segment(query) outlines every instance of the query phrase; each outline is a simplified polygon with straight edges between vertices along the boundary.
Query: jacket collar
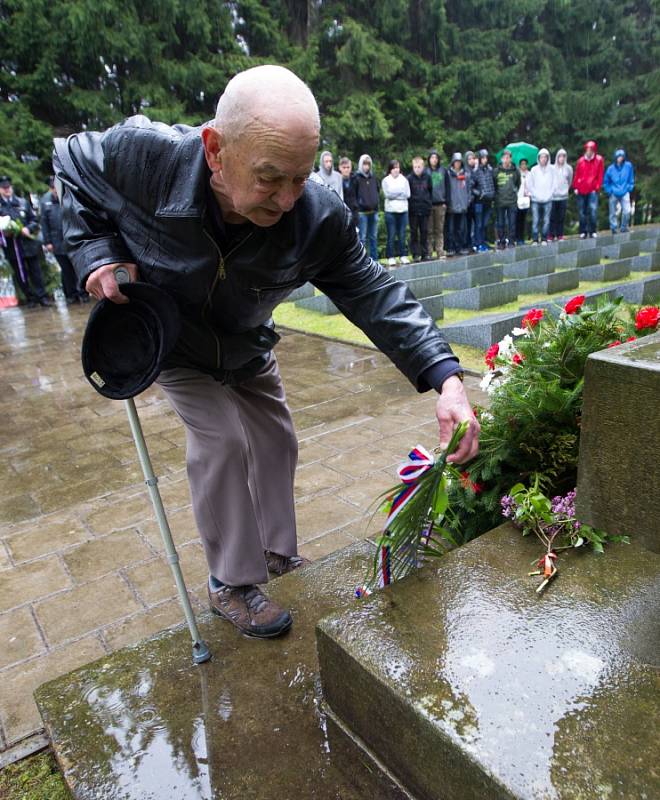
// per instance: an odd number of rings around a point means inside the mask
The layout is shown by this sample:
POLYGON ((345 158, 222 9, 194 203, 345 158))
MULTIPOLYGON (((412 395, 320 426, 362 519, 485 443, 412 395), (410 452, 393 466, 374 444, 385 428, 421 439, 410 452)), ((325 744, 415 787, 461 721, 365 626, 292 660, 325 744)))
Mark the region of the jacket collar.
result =
POLYGON ((201 136, 201 126, 188 130, 171 150, 168 163, 165 169, 164 187, 156 212, 156 217, 186 217, 199 218, 203 216, 206 204, 206 185, 211 174, 206 163, 201 136))

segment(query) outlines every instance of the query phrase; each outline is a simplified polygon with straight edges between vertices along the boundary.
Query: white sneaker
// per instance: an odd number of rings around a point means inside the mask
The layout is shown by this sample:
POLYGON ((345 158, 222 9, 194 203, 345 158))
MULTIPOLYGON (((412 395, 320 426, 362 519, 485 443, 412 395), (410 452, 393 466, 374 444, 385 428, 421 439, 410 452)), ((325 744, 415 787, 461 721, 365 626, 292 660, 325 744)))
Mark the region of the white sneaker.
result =
POLYGON ((392 257, 388 259, 387 265, 390 267, 395 267, 397 263, 396 259, 393 257, 392 257))
POLYGON ((547 246, 548 244, 549 243, 545 240, 544 239, 541 243, 542 246, 547 246))
POLYGON ((598 233, 596 232, 595 232, 591 234, 591 238, 596 238, 598 237, 598 233))
POLYGON ((409 257, 407 256, 403 256, 401 259, 401 264, 403 265, 407 265, 411 263, 409 257))
POLYGON ((538 241, 534 240, 532 243, 532 246, 538 246, 538 241))
POLYGON ((581 233, 579 236, 580 239, 582 240, 586 239, 586 233, 581 233))

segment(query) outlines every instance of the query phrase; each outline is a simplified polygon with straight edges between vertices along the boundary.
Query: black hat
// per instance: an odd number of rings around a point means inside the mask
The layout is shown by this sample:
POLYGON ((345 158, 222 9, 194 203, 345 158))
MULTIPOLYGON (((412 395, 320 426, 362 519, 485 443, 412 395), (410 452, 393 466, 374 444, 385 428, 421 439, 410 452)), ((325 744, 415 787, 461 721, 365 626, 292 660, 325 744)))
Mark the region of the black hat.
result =
POLYGON ((6 175, 0 175, 0 187, 3 188, 7 188, 12 185, 12 182, 10 177, 6 175))
POLYGON ((179 310, 175 300, 163 290, 151 284, 135 282, 120 284, 120 289, 131 301, 126 304, 118 304, 106 299, 101 300, 93 309, 90 315, 82 342, 82 364, 85 375, 94 388, 102 395, 111 399, 126 399, 134 397, 149 387, 160 373, 162 363, 172 350, 179 336, 181 326, 179 310))

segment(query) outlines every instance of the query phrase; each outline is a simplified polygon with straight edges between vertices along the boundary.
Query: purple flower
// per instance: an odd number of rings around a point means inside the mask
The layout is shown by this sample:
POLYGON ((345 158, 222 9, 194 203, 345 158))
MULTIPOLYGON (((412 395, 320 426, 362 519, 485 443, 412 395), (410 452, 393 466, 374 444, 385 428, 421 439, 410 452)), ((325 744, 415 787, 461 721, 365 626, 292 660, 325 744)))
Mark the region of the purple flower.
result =
POLYGON ((510 519, 514 517, 517 505, 515 501, 512 496, 506 495, 501 498, 501 510, 502 516, 510 519))

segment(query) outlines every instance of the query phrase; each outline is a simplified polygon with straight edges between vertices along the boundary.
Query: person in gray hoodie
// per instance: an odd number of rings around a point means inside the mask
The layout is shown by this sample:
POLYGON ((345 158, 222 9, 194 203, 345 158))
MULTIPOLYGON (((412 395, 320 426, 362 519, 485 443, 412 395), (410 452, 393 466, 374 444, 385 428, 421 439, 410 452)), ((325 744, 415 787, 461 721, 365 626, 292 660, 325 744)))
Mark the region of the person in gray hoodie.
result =
POLYGON ((328 185, 343 199, 343 180, 341 174, 334 169, 334 159, 331 151, 325 151, 321 153, 318 172, 311 172, 310 179, 318 183, 328 185))
POLYGON ((541 244, 546 245, 550 226, 550 219, 555 181, 555 173, 550 161, 549 151, 545 148, 540 148, 538 155, 538 162, 531 170, 526 183, 526 193, 531 197, 532 221, 532 244, 539 244, 539 222, 541 219, 541 244))
POLYGON ((553 167, 555 179, 553 193, 550 225, 549 240, 555 239, 564 240, 564 224, 569 194, 573 176, 573 169, 567 161, 567 151, 561 147, 556 154, 553 167))

